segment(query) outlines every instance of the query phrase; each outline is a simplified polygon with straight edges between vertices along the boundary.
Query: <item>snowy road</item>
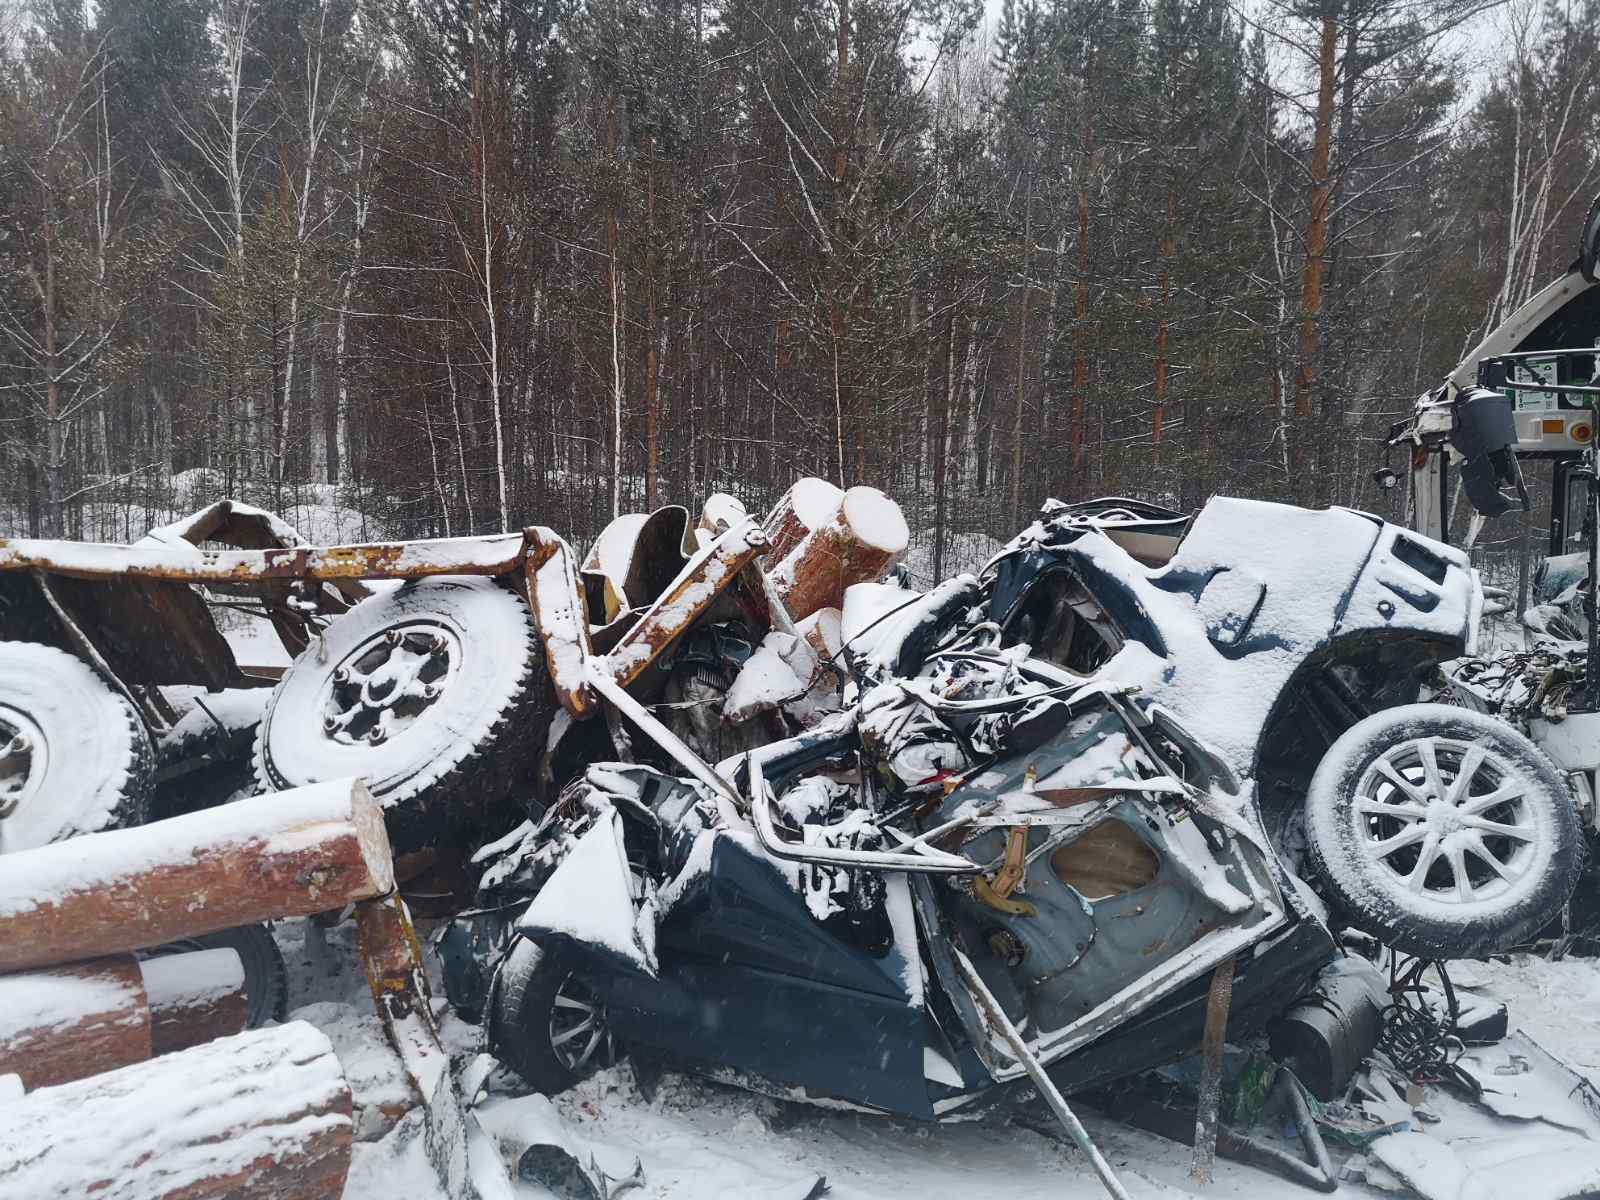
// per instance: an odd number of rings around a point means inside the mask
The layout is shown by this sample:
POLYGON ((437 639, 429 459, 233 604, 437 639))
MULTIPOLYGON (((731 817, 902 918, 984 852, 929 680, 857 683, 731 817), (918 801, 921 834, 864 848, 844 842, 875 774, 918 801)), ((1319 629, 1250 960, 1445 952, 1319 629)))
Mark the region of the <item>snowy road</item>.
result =
MULTIPOLYGON (((804 1200, 822 1176, 834 1200, 964 1200, 991 1194, 1014 1200, 1088 1200, 1105 1194, 1080 1155, 1030 1130, 993 1120, 937 1126, 805 1109, 669 1073, 651 1100, 641 1097, 626 1066, 606 1071, 553 1102, 541 1096, 492 1095, 478 1110, 482 1122, 513 1160, 528 1143, 555 1138, 591 1153, 606 1172, 621 1179, 642 1163, 646 1186, 622 1194, 644 1200, 804 1200)), ((404 1102, 397 1064, 387 1052, 356 960, 349 923, 328 933, 326 951, 306 939, 307 923, 292 920, 277 932, 290 970, 290 1008, 330 1033, 361 1105, 404 1102)), ((1459 964, 1457 981, 1480 994, 1493 994, 1511 1005, 1512 1023, 1600 1084, 1600 964, 1580 959, 1557 964, 1521 957, 1511 963, 1459 964)), ((358 1144, 345 1200, 392 1196, 431 1200, 437 1196, 413 1115, 382 1140, 358 1144)), ((1187 1148, 1089 1115, 1086 1124, 1135 1197, 1189 1196, 1187 1148)), ((1251 1168, 1218 1161, 1216 1179, 1203 1195, 1232 1200, 1267 1200, 1311 1193, 1251 1168)), ((444 1029, 453 1051, 475 1050, 477 1030, 449 1016, 444 1029)), ((519 1200, 544 1200, 551 1192, 523 1182, 515 1187, 519 1200)), ((1359 1184, 1346 1184, 1339 1195, 1369 1197, 1383 1194, 1359 1184)))

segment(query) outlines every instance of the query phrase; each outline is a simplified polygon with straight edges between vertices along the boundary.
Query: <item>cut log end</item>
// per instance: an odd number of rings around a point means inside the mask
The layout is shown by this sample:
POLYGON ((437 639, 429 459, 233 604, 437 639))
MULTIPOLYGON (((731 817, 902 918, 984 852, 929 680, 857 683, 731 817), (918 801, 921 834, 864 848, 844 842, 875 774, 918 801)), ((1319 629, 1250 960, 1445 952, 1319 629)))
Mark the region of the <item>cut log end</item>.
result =
POLYGON ((242 1032, 248 1023, 249 1005, 242 963, 236 950, 225 947, 158 956, 139 963, 150 1005, 152 1052, 158 1056, 242 1032))
POLYGON ((858 485, 845 493, 842 504, 842 516, 857 542, 892 556, 898 556, 904 552, 909 542, 909 529, 899 505, 878 489, 858 485))
POLYGON ((854 584, 881 579, 903 551, 909 540, 909 530, 897 504, 875 489, 857 486, 845 494, 844 500, 832 520, 807 534, 773 572, 774 582, 796 622, 824 608, 841 608, 845 590, 854 584))
POLYGON ((763 530, 769 541, 766 561, 770 564, 780 563, 814 530, 830 523, 838 513, 845 493, 825 479, 806 477, 795 482, 764 521, 763 530))

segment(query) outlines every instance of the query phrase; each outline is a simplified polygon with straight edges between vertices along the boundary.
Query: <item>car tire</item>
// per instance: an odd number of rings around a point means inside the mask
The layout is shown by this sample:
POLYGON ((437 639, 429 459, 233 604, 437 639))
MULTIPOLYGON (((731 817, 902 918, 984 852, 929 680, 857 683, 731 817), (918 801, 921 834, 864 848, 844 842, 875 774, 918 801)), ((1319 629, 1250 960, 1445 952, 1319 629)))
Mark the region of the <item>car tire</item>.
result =
POLYGON ((603 1009, 574 976, 568 958, 520 937, 501 963, 492 982, 486 1031, 489 1051, 539 1093, 552 1096, 568 1090, 608 1060, 613 1050, 603 1009))
POLYGON ((141 824, 147 820, 154 755, 143 721, 130 702, 80 659, 55 647, 25 642, 0 642, 0 815, 0 853, 30 849, 84 833, 141 824))
POLYGON ((519 596, 487 579, 443 577, 405 584, 369 598, 336 619, 288 668, 267 706, 257 732, 254 757, 256 780, 265 791, 280 790, 330 779, 359 776, 384 806, 390 841, 397 856, 433 846, 446 833, 468 840, 495 835, 512 814, 500 806, 515 781, 534 782, 529 766, 543 747, 555 700, 527 606, 519 596))
POLYGON ((1585 847, 1576 806, 1559 770, 1530 740, 1496 718, 1442 704, 1414 704, 1383 711, 1358 723, 1334 742, 1314 775, 1308 795, 1307 830, 1312 865, 1337 906, 1359 927, 1399 951, 1432 959, 1479 958, 1526 942, 1564 908, 1583 870, 1585 847))
POLYGON ((266 924, 253 924, 168 943, 141 953, 141 959, 202 950, 225 948, 238 952, 243 972, 247 1006, 247 1029, 256 1029, 272 1021, 283 1022, 287 1016, 288 984, 287 970, 281 951, 266 924))

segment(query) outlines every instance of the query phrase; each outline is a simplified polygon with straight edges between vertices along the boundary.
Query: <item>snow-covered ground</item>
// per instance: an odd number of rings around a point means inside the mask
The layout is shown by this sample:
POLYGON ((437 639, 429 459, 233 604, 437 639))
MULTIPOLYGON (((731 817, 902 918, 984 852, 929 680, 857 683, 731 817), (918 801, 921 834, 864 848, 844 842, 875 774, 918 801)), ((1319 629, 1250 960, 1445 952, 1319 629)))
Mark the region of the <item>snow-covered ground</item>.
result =
MULTIPOLYGON (((530 1144, 556 1141, 593 1160, 614 1181, 628 1177, 639 1163, 645 1183, 620 1195, 648 1200, 806 1200, 823 1178, 833 1200, 963 1200, 997 1194, 1012 1200, 1088 1200, 1105 1194, 1084 1158, 1050 1137, 997 1117, 940 1125, 821 1111, 780 1102, 668 1072, 646 1100, 626 1064, 608 1069, 559 1098, 520 1094, 509 1077, 496 1074, 476 1112, 510 1163, 530 1144)), ((291 975, 291 1015, 311 1021, 330 1035, 351 1079, 361 1128, 370 1140, 379 1109, 405 1103, 398 1062, 388 1053, 357 961, 349 922, 320 936, 306 921, 292 921, 276 930, 291 975)), ((1555 963, 1520 955, 1509 962, 1458 964, 1452 977, 1475 994, 1496 996, 1510 1005, 1512 1025, 1600 1085, 1600 962, 1578 959, 1555 963)), ((1262 1200, 1312 1193, 1251 1167, 1219 1160, 1213 1184, 1200 1190, 1188 1181, 1189 1149, 1085 1112, 1090 1132, 1135 1197, 1190 1196, 1262 1200)), ((392 1196, 428 1200, 441 1196, 422 1149, 420 1117, 414 1112, 385 1136, 357 1144, 345 1200, 392 1196)), ((478 1030, 445 1013, 442 1028, 451 1053, 466 1057, 480 1048, 478 1030)), ((1451 1118, 1488 1127, 1490 1118, 1447 1096, 1430 1092, 1429 1104, 1451 1118)), ((517 1200, 543 1200, 557 1194, 533 1182, 514 1182, 517 1200)), ((1349 1197, 1384 1195, 1367 1184, 1346 1181, 1338 1194, 1349 1197)))

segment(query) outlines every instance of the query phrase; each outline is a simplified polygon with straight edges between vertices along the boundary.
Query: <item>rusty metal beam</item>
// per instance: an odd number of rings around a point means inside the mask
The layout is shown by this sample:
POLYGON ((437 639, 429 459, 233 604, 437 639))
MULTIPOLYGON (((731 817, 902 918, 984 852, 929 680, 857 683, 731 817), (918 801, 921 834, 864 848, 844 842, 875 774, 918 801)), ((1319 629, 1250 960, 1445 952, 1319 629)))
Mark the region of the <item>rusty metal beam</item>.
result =
POLYGON ((543 645, 546 668, 561 705, 576 719, 588 718, 597 710, 598 700, 586 674, 586 665, 593 653, 572 551, 565 541, 547 527, 532 527, 523 532, 527 548, 523 562, 524 586, 529 607, 543 645))
POLYGON ((0 571, 35 570, 92 580, 126 577, 158 579, 197 584, 263 581, 310 580, 415 579, 438 575, 500 575, 520 568, 525 548, 523 533, 474 537, 323 547, 301 547, 255 550, 200 550, 194 554, 180 549, 25 539, 0 539, 0 571))
POLYGON ((769 541, 755 520, 746 519, 696 554, 641 619, 608 654, 592 661, 591 670, 602 671, 623 688, 628 686, 675 643, 740 576, 741 572, 765 550, 769 541))

